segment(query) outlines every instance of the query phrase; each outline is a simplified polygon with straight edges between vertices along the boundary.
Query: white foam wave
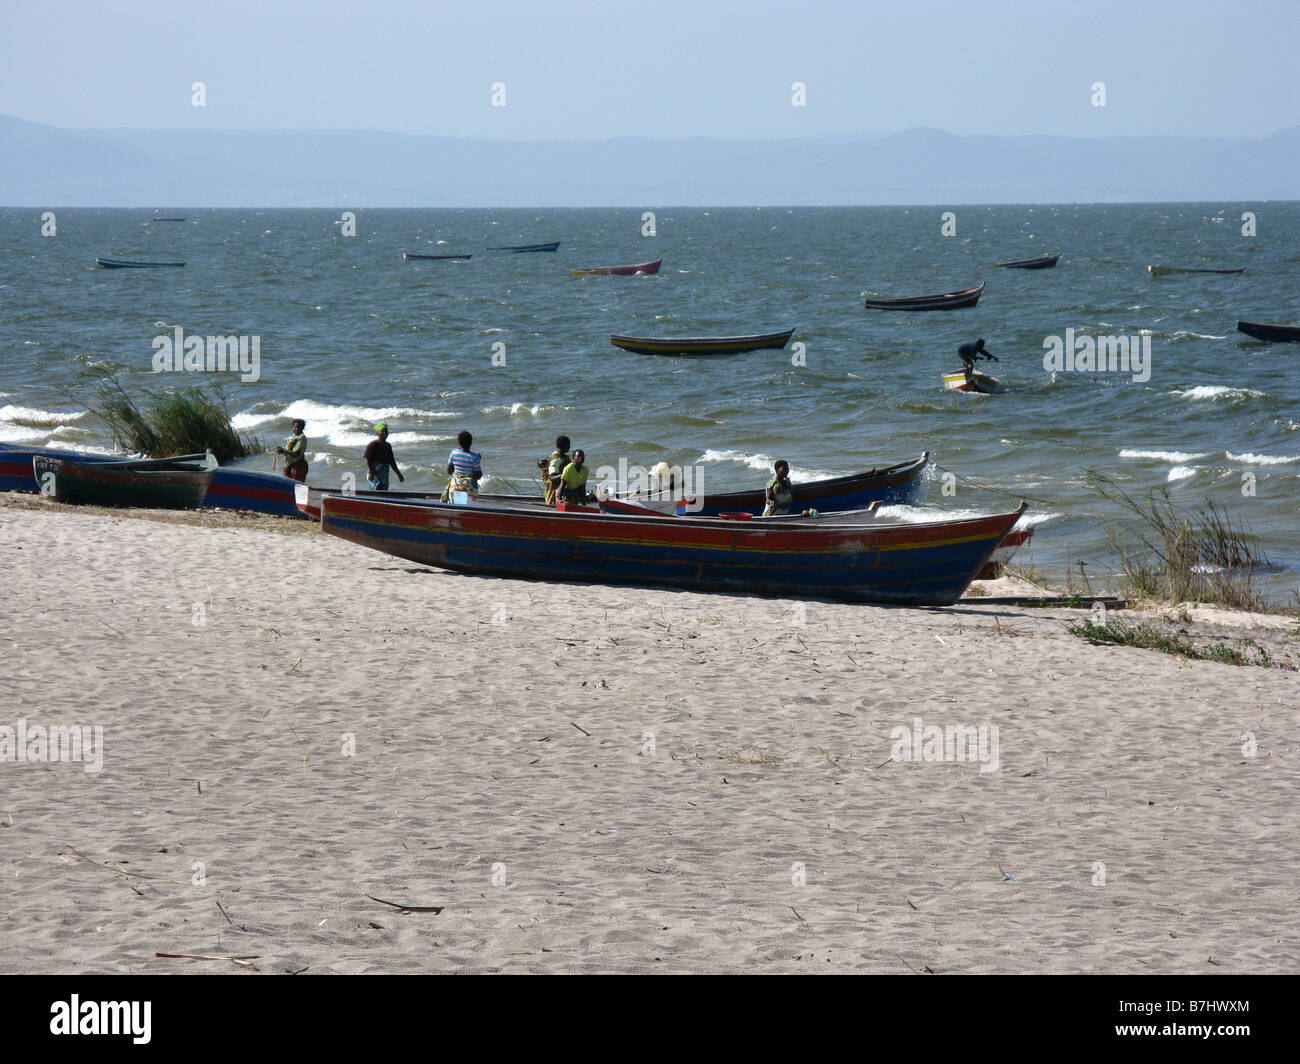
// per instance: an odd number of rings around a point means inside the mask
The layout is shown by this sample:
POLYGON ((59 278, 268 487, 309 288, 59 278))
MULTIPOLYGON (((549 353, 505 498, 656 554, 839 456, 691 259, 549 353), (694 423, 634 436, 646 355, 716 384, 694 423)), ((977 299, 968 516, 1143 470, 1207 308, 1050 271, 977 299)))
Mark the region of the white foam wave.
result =
POLYGON ((1217 386, 1202 385, 1183 390, 1175 389, 1173 394, 1192 400, 1211 400, 1221 398, 1231 398, 1231 399, 1264 397, 1266 393, 1252 389, 1236 388, 1221 385, 1217 386))
POLYGON ((1184 463, 1209 457, 1209 453, 1195 453, 1176 451, 1142 450, 1135 449, 1121 449, 1118 457, 1125 458, 1151 459, 1175 463, 1184 463))
MULTIPOLYGON (((750 454, 742 451, 709 449, 702 454, 696 463, 735 462, 755 470, 771 475, 776 458, 766 454, 750 454)), ((839 471, 804 468, 791 465, 790 478, 793 483, 801 483, 847 475, 839 471)))
POLYGON ((1178 465, 1171 468, 1167 475, 1167 482, 1175 482, 1190 478, 1197 472, 1197 468, 1192 466, 1178 465))
POLYGON ((55 426, 84 417, 87 411, 59 412, 13 405, 0 406, 0 422, 19 422, 38 425, 55 426))
POLYGON ((1230 461, 1243 464, 1258 465, 1275 465, 1292 464, 1300 461, 1300 456, 1292 456, 1294 457, 1262 455, 1252 453, 1236 454, 1229 452, 1225 452, 1225 457, 1230 461))
POLYGON ((456 412, 436 411, 406 407, 387 407, 377 408, 357 406, 324 404, 311 400, 297 400, 284 409, 279 416, 287 419, 302 418, 310 423, 313 418, 323 421, 338 421, 346 417, 371 423, 381 420, 406 419, 415 420, 453 418, 459 416, 456 412))

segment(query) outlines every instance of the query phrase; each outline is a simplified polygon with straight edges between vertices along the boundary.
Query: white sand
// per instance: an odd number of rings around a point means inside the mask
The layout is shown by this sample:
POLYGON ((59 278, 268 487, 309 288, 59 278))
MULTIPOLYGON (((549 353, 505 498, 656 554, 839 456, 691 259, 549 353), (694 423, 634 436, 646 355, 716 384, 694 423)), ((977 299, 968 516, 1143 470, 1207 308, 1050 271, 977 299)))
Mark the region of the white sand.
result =
POLYGON ((156 959, 155 952, 248 956, 261 972, 577 971, 1278 972, 1300 969, 1297 673, 1181 660, 1158 652, 1090 645, 1063 630, 1083 612, 971 605, 918 610, 471 578, 425 569, 275 520, 230 529, 73 512, 43 500, 0 501, 0 545, 6 564, 0 602, 0 725, 102 725, 105 745, 102 772, 67 763, 0 762, 0 972, 239 971, 232 961, 156 959), (891 728, 924 724, 998 726, 1000 764, 891 762, 891 728), (365 896, 445 908, 439 913, 400 913, 365 896))

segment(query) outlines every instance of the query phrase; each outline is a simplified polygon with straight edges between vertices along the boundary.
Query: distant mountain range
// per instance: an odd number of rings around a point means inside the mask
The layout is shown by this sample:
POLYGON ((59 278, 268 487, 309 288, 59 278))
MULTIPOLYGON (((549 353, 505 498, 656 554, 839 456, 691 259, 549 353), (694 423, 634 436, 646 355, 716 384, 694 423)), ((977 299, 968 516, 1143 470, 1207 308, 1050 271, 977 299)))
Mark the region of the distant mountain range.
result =
POLYGON ((623 138, 580 142, 514 142, 370 132, 67 130, 0 115, 0 206, 241 207, 428 207, 834 205, 1263 200, 1300 198, 1300 126, 1260 138, 1135 137, 1084 139, 1050 136, 959 136, 921 127, 896 134, 759 140, 623 138))

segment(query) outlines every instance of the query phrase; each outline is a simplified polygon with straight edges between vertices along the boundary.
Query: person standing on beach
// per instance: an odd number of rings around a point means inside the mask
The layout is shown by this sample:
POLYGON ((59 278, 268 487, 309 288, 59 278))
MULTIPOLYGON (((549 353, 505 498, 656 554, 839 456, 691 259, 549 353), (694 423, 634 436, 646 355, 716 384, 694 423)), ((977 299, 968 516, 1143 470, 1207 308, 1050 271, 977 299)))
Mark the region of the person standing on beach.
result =
POLYGON ((539 462, 539 467, 543 469, 542 477, 545 493, 545 504, 549 506, 555 505, 563 471, 570 461, 569 455, 570 439, 563 434, 556 438, 555 445, 556 449, 548 459, 539 462))
POLYGON ((285 446, 276 446, 276 454, 286 456, 286 462, 283 472, 285 476, 300 482, 305 481, 308 470, 305 451, 307 442, 305 435, 305 420, 295 419, 292 423, 293 435, 286 441, 285 446))
POLYGON ((968 342, 959 346, 958 353, 963 365, 967 382, 971 382, 975 369, 975 361, 980 357, 990 360, 1000 361, 985 349, 985 340, 980 338, 973 344, 968 342))
POLYGON ((574 452, 573 459, 563 470, 560 477, 560 500, 567 502, 582 503, 587 501, 586 485, 588 481, 589 471, 585 466, 585 452, 579 449, 574 452))
POLYGON ((458 447, 450 452, 447 467, 447 472, 450 478, 443 495, 443 501, 449 501, 453 492, 464 492, 477 496, 479 483, 483 475, 481 467, 481 454, 470 450, 473 441, 472 434, 464 429, 458 434, 458 447))
POLYGON ((767 486, 765 492, 766 505, 762 517, 788 515, 794 500, 792 483, 789 478, 789 464, 784 460, 777 460, 774 465, 774 476, 767 486))
POLYGON ((375 425, 376 438, 367 445, 364 454, 367 470, 367 478, 371 491, 387 491, 389 487, 389 468, 398 476, 399 481, 404 482, 404 477, 397 464, 391 445, 387 442, 388 434, 388 426, 384 421, 375 425))

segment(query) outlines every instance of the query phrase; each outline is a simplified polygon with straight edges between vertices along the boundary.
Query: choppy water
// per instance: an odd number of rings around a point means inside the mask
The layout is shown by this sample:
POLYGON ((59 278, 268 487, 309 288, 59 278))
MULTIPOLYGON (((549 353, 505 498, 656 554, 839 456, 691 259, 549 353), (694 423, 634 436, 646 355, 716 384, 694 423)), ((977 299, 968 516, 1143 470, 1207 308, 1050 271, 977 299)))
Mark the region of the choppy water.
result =
MULTIPOLYGON (((598 466, 666 461, 699 467, 710 490, 762 485, 775 456, 791 461, 796 480, 849 472, 931 450, 944 468, 1032 499, 1038 574, 1104 569, 1110 556, 1101 519, 1120 516, 1086 487, 1085 470, 1100 470, 1136 492, 1165 485, 1175 500, 1195 506, 1210 498, 1244 520, 1282 570, 1267 579, 1279 600, 1296 587, 1300 558, 1297 488, 1300 472, 1299 345, 1257 343, 1234 331, 1237 319, 1300 323, 1300 203, 957 207, 957 236, 941 236, 941 208, 658 209, 655 237, 642 236, 642 210, 367 210, 356 215, 356 236, 343 236, 340 213, 315 210, 165 210, 185 223, 152 223, 153 210, 56 210, 57 236, 42 237, 39 210, 0 210, 0 439, 107 450, 111 441, 78 401, 92 393, 81 372, 111 362, 131 392, 220 378, 241 427, 273 443, 288 435, 290 418, 307 419, 312 482, 336 483, 345 470, 361 475, 360 455, 375 419, 386 418, 410 487, 434 486, 459 428, 472 430, 493 490, 534 489, 535 464, 562 431, 598 466), (261 376, 153 374, 154 339, 179 325, 189 334, 258 336, 261 376), (792 365, 791 349, 709 359, 671 359, 625 353, 609 345, 609 334, 698 335, 775 331, 794 325, 807 365, 792 365), (1044 337, 1076 334, 1150 337, 1150 375, 1045 371, 1044 337), (956 345, 982 335, 1008 392, 990 397, 942 392, 938 375, 957 366, 956 345), (859 293, 922 294, 967 286, 988 281, 977 309, 909 315, 862 309, 859 293), (573 278, 568 270, 661 258, 658 276, 573 278), (1245 275, 1149 278, 1147 263, 1247 268, 1245 275), (95 256, 187 262, 177 270, 100 270, 95 256), (1061 251, 1058 268, 1034 272, 992 269, 993 262, 1061 251), (488 254, 485 246, 562 240, 558 254, 488 254), (403 261, 401 252, 473 252, 471 261, 403 261), (1242 212, 1255 212, 1258 236, 1242 236, 1242 212), (1256 494, 1242 495, 1247 472, 1256 494)), ((934 479, 926 506, 901 518, 1002 509, 1012 501, 961 482, 949 498, 934 479)))

